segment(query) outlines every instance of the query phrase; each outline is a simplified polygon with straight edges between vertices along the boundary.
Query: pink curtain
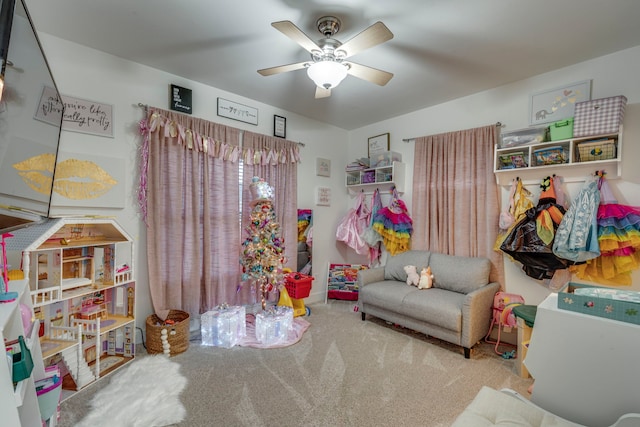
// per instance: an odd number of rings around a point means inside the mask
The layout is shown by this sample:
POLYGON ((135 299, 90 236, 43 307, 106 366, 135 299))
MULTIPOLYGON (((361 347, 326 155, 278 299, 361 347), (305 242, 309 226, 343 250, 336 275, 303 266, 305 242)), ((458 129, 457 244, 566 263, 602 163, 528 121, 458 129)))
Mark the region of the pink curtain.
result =
POLYGON ((243 157, 244 161, 242 202, 244 214, 242 220, 244 229, 249 218, 251 196, 248 188, 254 175, 262 178, 274 188, 275 196, 273 205, 277 220, 281 229, 281 233, 285 243, 285 256, 287 260, 285 266, 295 271, 297 267, 297 166, 299 159, 299 148, 296 142, 286 140, 261 134, 244 131, 243 136, 243 157))
POLYGON ((491 280, 503 283, 503 256, 492 249, 497 236, 500 205, 499 190, 493 175, 493 150, 497 134, 496 125, 417 138, 415 142, 412 207, 414 233, 412 237, 412 247, 448 254, 466 256, 481 256, 489 258, 492 263, 491 280))
POLYGON ((241 240, 238 214, 239 200, 239 130, 181 114, 152 108, 148 113, 147 122, 140 125, 147 127, 145 142, 148 158, 146 180, 141 187, 146 191, 147 247, 150 289, 153 307, 160 317, 169 309, 181 309, 195 316, 222 303, 239 304, 237 289, 240 278, 239 256, 241 240))

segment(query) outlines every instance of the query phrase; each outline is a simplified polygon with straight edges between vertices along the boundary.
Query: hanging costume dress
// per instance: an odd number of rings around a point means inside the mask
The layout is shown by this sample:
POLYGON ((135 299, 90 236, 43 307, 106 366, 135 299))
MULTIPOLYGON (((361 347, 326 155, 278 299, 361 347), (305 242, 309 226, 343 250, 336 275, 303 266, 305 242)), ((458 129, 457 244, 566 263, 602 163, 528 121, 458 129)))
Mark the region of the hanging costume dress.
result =
POLYGON ((362 235, 362 237, 369 247, 369 262, 371 266, 379 264, 382 251, 381 246, 384 239, 382 237, 373 227, 375 216, 379 210, 383 208, 380 194, 378 189, 376 188, 372 196, 371 209, 371 216, 369 224, 362 235))
POLYGON ((345 243, 361 255, 367 255, 369 251, 369 247, 362 237, 362 235, 370 221, 370 212, 364 202, 364 193, 360 192, 357 198, 355 207, 350 209, 342 220, 337 229, 336 236, 337 240, 345 243))
POLYGON ((387 251, 392 256, 409 250, 411 248, 412 220, 408 214, 405 203, 399 197, 396 189, 394 187, 390 206, 380 209, 373 218, 373 229, 379 233, 382 237, 384 245, 387 251))
POLYGON ((556 232, 553 248, 554 254, 561 258, 577 262, 583 262, 600 256, 600 249, 598 241, 597 215, 600 198, 597 179, 593 178, 587 181, 574 201, 566 212, 556 232))
POLYGON ((566 209, 556 203, 555 190, 552 177, 547 177, 542 184, 543 191, 536 206, 527 210, 523 219, 518 222, 504 240, 500 249, 522 264, 523 272, 534 279, 551 279, 556 270, 566 269, 572 262, 558 257, 553 252, 552 248, 556 230, 564 215, 566 209))
POLYGON ((598 240, 601 256, 591 260, 585 264, 572 267, 572 271, 578 278, 610 285, 632 285, 631 272, 640 266, 640 207, 636 207, 618 204, 604 177, 600 177, 599 184, 601 199, 597 214, 598 234, 598 240))

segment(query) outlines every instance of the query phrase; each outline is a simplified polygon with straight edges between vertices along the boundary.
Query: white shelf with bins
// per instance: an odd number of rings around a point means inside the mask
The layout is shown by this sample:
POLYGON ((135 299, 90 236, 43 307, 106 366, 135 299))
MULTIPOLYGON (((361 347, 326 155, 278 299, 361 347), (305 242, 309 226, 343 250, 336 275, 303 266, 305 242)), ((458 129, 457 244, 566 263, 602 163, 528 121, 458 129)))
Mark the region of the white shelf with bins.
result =
POLYGON ((568 182, 584 180, 586 176, 591 175, 596 171, 605 171, 608 178, 612 179, 621 177, 622 143, 622 125, 617 133, 597 135, 504 148, 500 148, 496 145, 494 151, 494 174, 498 185, 509 185, 514 178, 518 177, 524 182, 538 182, 546 176, 555 174, 560 175, 568 182), (581 161, 578 153, 580 145, 589 143, 596 140, 607 141, 613 141, 613 146, 615 150, 613 157, 603 160, 581 161), (548 164, 538 164, 536 157, 536 151, 560 146, 564 154, 564 163, 548 164), (526 166, 514 168, 502 168, 501 157, 511 155, 521 153, 526 166))
POLYGON ((0 338, 2 342, 15 340, 20 336, 25 337, 25 344, 29 348, 33 362, 33 369, 30 376, 14 385, 11 371, 7 362, 7 352, 4 345, 2 345, 0 367, 0 409, 3 425, 12 426, 40 426, 42 422, 36 394, 35 381, 45 377, 44 366, 38 336, 38 321, 32 322, 29 331, 25 331, 20 306, 22 304, 32 311, 31 301, 27 280, 14 280, 9 283, 9 292, 17 292, 18 298, 11 302, 0 303, 0 338))
POLYGON ((111 373, 135 358, 134 340, 135 330, 135 286, 133 262, 134 253, 132 239, 113 219, 55 218, 14 232, 14 237, 7 240, 7 251, 16 251, 21 258, 22 271, 28 280, 27 297, 34 308, 35 316, 41 323, 38 349, 45 366, 56 364, 63 365, 67 374, 63 383, 62 401, 97 380, 111 373))
POLYGON ((376 188, 381 191, 385 191, 395 187, 398 192, 403 193, 405 185, 406 165, 401 162, 394 161, 391 165, 352 171, 346 171, 346 188, 353 191, 360 191, 371 192, 376 188))

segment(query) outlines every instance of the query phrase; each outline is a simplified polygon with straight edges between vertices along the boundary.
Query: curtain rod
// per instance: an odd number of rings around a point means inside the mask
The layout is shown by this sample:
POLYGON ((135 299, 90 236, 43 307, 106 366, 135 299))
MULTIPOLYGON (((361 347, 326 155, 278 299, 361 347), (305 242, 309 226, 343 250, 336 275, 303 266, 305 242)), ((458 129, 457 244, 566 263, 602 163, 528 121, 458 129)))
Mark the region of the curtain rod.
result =
MULTIPOLYGON (((413 138, 408 138, 402 139, 403 142, 408 143, 415 140, 416 139, 421 137, 411 137, 413 138)), ((496 122, 495 126, 497 127, 501 127, 505 126, 500 122, 496 122)))
MULTIPOLYGON (((144 108, 145 112, 147 112, 149 106, 146 104, 141 103, 137 103, 137 106, 141 108, 144 108)), ((305 143, 301 142, 296 142, 296 144, 302 147, 305 147, 306 145, 305 143)), ((241 133, 244 131, 240 130, 241 133)))

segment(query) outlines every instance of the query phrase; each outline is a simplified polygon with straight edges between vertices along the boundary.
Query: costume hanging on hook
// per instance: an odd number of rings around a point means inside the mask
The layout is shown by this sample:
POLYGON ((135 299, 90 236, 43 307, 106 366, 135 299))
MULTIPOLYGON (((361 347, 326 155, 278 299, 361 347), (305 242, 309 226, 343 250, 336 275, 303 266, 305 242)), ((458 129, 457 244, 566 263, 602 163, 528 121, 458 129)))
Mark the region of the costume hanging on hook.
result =
POLYGON ((371 211, 371 219, 368 226, 363 233, 362 237, 369 247, 369 259, 370 265, 379 264, 381 253, 381 245, 384 239, 382 237, 373 227, 374 219, 378 211, 383 208, 383 207, 379 190, 376 188, 372 196, 371 211))
POLYGON ((598 184, 600 191, 600 203, 597 214, 598 234, 598 240, 601 256, 589 261, 583 265, 576 266, 571 269, 579 279, 589 280, 604 284, 615 285, 632 285, 631 272, 640 267, 640 207, 636 207, 618 204, 603 174, 600 172, 598 184))
POLYGON ((534 206, 534 205, 531 199, 531 194, 523 185, 522 181, 518 178, 512 181, 509 200, 509 210, 500 214, 499 223, 500 230, 497 237, 494 247, 494 251, 501 251, 500 246, 516 224, 520 222, 524 218, 526 211, 534 206))
POLYGON ((556 196, 552 177, 548 177, 543 180, 541 185, 542 191, 537 206, 527 210, 523 219, 515 225, 500 247, 502 251, 510 255, 513 259, 522 263, 523 271, 529 276, 535 279, 551 279, 556 270, 565 269, 569 266, 570 262, 555 255, 552 249, 555 231, 560 223, 565 212, 564 208, 556 203, 556 196))
POLYGON ((408 214, 405 203, 399 197, 397 190, 394 188, 392 191, 392 199, 389 206, 381 209, 377 212, 373 219, 373 228, 382 236, 384 246, 391 256, 409 250, 411 246, 412 220, 408 214))
POLYGON ((597 217, 598 206, 600 202, 600 195, 596 178, 587 181, 565 214, 557 230, 553 247, 554 254, 562 258, 577 262, 583 262, 600 256, 600 250, 598 242, 597 217))
POLYGON ((342 241, 361 255, 368 254, 369 247, 361 237, 370 220, 370 212, 364 202, 364 194, 362 191, 357 197, 355 207, 350 209, 337 227, 336 237, 338 241, 342 241))

